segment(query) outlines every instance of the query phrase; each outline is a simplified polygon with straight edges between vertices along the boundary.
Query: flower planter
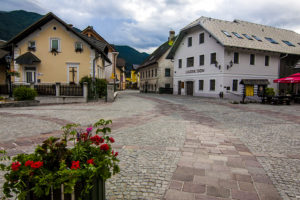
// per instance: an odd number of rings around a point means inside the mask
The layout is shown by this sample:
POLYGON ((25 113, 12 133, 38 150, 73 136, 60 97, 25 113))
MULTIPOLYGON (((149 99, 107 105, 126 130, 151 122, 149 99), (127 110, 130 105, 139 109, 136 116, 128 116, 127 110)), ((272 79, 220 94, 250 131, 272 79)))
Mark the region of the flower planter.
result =
MULTIPOLYGON (((110 119, 106 121, 102 119, 83 131, 79 124, 69 124, 63 127, 63 133, 61 138, 51 137, 43 141, 42 145, 38 145, 33 154, 19 154, 12 159, 13 161, 9 166, 0 162, 0 169, 7 172, 4 176, 3 192, 7 198, 13 197, 13 193, 20 200, 105 200, 105 181, 115 174, 119 172, 118 159, 118 153, 113 150, 111 144, 115 142, 114 138, 107 135, 112 131, 108 125, 112 123, 110 119), (68 147, 68 142, 73 143, 72 147, 68 147)), ((0 150, 0 154, 4 154, 0 157, 0 161, 10 159, 5 154, 5 151, 0 150)))
MULTIPOLYGON (((40 197, 36 197, 33 192, 30 192, 27 196, 26 200, 74 200, 72 199, 79 200, 80 198, 81 192, 85 183, 83 182, 79 182, 75 184, 74 192, 71 194, 65 194, 62 196, 64 190, 62 185, 61 189, 55 189, 52 194, 45 196, 40 197)), ((85 195, 82 199, 83 200, 105 200, 105 182, 100 178, 95 180, 93 184, 94 186, 90 193, 85 195)))

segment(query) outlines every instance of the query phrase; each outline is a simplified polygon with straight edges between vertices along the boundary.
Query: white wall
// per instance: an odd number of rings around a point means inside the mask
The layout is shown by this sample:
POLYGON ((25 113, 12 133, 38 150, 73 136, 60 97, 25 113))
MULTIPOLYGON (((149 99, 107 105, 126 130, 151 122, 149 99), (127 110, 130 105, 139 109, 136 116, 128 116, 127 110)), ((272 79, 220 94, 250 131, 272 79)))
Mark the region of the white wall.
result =
MULTIPOLYGON (((186 35, 181 42, 175 54, 174 59, 174 81, 173 86, 175 95, 178 91, 178 81, 186 82, 187 81, 194 81, 194 95, 197 96, 201 95, 206 96, 215 96, 219 94, 221 81, 220 78, 224 65, 224 47, 217 42, 209 33, 198 27, 186 35), (210 59, 211 53, 216 53, 216 60, 218 61, 218 65, 221 65, 221 70, 213 65, 215 64, 210 64, 210 59), (209 91, 209 79, 216 79, 215 91, 209 91), (187 67, 186 59, 189 57, 194 57, 194 67, 187 67), (199 92, 198 88, 198 80, 204 79, 204 90, 199 92), (199 44, 199 34, 204 32, 204 43, 199 44), (202 66, 199 65, 199 56, 204 54, 204 65, 202 66), (192 70, 197 70, 199 69, 204 70, 204 72, 198 73, 187 73, 187 71, 192 70), (188 47, 188 37, 193 37, 192 47, 188 47), (178 68, 178 60, 182 58, 182 68, 178 68)), ((186 94, 186 87, 183 89, 181 89, 181 94, 184 95, 186 94)))

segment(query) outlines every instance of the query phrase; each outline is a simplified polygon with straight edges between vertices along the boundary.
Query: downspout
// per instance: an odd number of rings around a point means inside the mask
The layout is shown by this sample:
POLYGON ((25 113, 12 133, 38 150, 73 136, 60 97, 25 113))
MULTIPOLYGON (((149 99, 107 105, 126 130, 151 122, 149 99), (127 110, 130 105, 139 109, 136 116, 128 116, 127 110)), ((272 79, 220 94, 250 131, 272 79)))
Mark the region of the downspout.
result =
MULTIPOLYGON (((278 77, 276 78, 280 78, 280 72, 281 64, 281 60, 287 57, 288 55, 289 54, 285 54, 285 55, 279 58, 279 62, 278 66, 279 64, 278 71, 278 77)), ((279 84, 278 82, 277 89, 278 91, 279 89, 279 84)))
POLYGON ((93 60, 93 73, 92 84, 93 92, 94 96, 93 97, 95 101, 96 98, 96 90, 95 85, 96 87, 95 82, 95 63, 98 58, 101 57, 100 54, 96 54, 95 58, 93 60))

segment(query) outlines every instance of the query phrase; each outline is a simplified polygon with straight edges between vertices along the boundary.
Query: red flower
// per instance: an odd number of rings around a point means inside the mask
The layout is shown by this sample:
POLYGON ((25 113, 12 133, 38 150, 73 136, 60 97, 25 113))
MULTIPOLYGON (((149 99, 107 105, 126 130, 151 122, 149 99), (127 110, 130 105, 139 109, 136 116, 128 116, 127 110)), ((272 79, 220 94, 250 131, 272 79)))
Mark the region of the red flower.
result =
POLYGON ((75 169, 76 170, 80 168, 80 166, 79 161, 72 161, 72 164, 71 169, 75 169))
POLYGON ((37 169, 43 166, 43 162, 39 161, 38 161, 36 162, 35 162, 31 164, 31 168, 36 169, 37 169))
POLYGON ((102 144, 100 147, 101 150, 108 151, 110 147, 109 146, 108 144, 102 144))
POLYGON ((87 141, 88 137, 88 133, 81 133, 81 138, 85 141, 87 141))
POLYGON ((99 144, 104 142, 104 139, 101 137, 97 135, 94 136, 90 138, 92 142, 96 144, 96 145, 100 145, 99 144))
POLYGON ((29 160, 25 162, 25 166, 30 166, 35 162, 33 161, 29 160))
POLYGON ((14 161, 11 165, 11 169, 14 171, 17 171, 21 165, 17 160, 15 163, 14 161))
POLYGON ((94 165, 94 159, 89 159, 91 160, 87 160, 87 164, 90 164, 94 165))
POLYGON ((115 141, 113 137, 110 137, 109 139, 111 143, 114 143, 115 141))
POLYGON ((118 156, 118 152, 116 152, 114 156, 117 157, 118 156))

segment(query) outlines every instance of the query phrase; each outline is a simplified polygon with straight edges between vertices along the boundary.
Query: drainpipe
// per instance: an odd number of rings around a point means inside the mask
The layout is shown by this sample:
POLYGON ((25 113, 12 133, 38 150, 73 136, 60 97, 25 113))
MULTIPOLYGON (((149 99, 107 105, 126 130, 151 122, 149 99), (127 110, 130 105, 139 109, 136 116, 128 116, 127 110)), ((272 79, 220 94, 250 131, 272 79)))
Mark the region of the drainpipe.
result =
POLYGON ((95 82, 95 64, 96 60, 100 57, 100 54, 96 54, 95 58, 93 60, 93 72, 92 83, 92 87, 94 96, 93 97, 95 101, 96 98, 96 90, 95 85, 96 87, 95 82))
MULTIPOLYGON (((285 56, 280 57, 279 62, 278 73, 279 77, 277 78, 280 78, 280 69, 281 67, 280 66, 281 60, 287 57, 289 55, 287 54, 283 55, 285 56)), ((277 89, 278 91, 279 89, 279 84, 278 82, 277 89)))

